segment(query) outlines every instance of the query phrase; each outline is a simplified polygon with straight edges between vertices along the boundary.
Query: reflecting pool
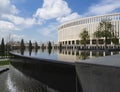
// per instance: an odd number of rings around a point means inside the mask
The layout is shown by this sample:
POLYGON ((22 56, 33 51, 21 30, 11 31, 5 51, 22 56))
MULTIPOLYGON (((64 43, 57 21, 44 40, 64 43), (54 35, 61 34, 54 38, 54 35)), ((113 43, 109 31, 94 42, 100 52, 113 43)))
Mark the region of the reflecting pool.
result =
POLYGON ((0 92, 82 92, 82 90, 77 78, 76 75, 74 63, 76 61, 78 61, 93 58, 106 56, 111 55, 119 54, 119 51, 108 51, 98 50, 100 51, 95 50, 91 51, 92 50, 67 50, 63 49, 59 50, 55 49, 40 49, 34 50, 36 49, 33 49, 29 50, 22 51, 18 50, 15 50, 14 52, 16 56, 11 59, 11 61, 10 70, 4 73, 0 74, 0 82, 3 84, 0 84, 0 92), (68 63, 68 64, 69 65, 62 63, 54 63, 57 62, 58 61, 63 62, 63 61, 68 63), (45 60, 44 62, 44 59, 47 59, 47 61, 45 60), (55 62, 52 62, 52 60, 55 61, 55 62), (72 63, 69 64, 69 62, 70 62, 72 63), (30 57, 32 58, 27 58, 30 57))
POLYGON ((54 49, 50 50, 52 49, 36 49, 38 50, 32 49, 34 50, 26 50, 24 51, 16 50, 15 53, 18 54, 26 56, 29 56, 37 58, 51 59, 53 60, 68 61, 72 62, 88 59, 93 58, 106 56, 111 55, 119 54, 120 52, 118 51, 112 51, 96 50, 73 50, 69 49, 69 50, 64 49, 58 50, 54 49))

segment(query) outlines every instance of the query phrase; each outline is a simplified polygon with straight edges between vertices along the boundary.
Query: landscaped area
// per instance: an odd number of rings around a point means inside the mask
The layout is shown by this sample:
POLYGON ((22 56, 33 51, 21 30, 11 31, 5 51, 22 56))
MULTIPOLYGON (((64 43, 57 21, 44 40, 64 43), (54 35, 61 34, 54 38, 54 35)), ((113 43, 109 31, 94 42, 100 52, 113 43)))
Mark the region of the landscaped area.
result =
POLYGON ((4 60, 0 61, 0 66, 7 65, 11 64, 10 63, 10 61, 8 60, 4 60))

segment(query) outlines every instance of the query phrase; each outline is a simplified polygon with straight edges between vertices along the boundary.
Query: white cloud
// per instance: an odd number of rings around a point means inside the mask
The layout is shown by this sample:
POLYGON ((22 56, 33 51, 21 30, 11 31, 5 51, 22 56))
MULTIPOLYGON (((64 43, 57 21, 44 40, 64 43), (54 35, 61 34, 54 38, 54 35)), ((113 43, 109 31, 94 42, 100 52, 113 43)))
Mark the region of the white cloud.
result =
POLYGON ((13 15, 2 15, 2 19, 3 18, 7 19, 16 25, 18 25, 24 27, 29 27, 35 24, 37 24, 37 21, 33 18, 26 18, 25 20, 25 18, 13 15))
POLYGON ((57 29, 58 23, 52 23, 48 24, 46 27, 42 27, 38 28, 41 29, 36 31, 40 34, 38 35, 40 35, 39 40, 43 41, 41 42, 45 42, 52 41, 57 42, 57 29))
POLYGON ((105 14, 114 12, 118 9, 120 9, 120 0, 102 0, 100 3, 92 5, 89 9, 88 13, 84 14, 87 15, 94 15, 105 14))
POLYGON ((66 2, 63 0, 44 0, 44 4, 43 4, 42 8, 38 8, 36 13, 35 16, 36 17, 38 17, 44 19, 50 19, 64 16, 69 15, 71 12, 71 10, 68 6, 67 2, 66 2))
MULTIPOLYGON (((19 11, 16 7, 16 6, 11 3, 11 0, 0 0, 0 30, 3 34, 3 32, 7 32, 12 31, 19 30, 21 29, 17 27, 19 26, 17 26, 12 22, 8 20, 7 20, 4 18, 2 17, 5 15, 9 15, 7 16, 14 15, 18 14, 19 11)), ((5 35, 4 34, 4 36, 5 36, 5 35)))
POLYGON ((44 36, 48 37, 53 36, 53 34, 57 29, 57 25, 59 24, 55 23, 51 23, 53 24, 50 24, 46 27, 40 28, 40 30, 38 30, 39 33, 44 36))
POLYGON ((60 22, 64 22, 75 19, 80 18, 80 15, 78 13, 74 12, 72 12, 71 7, 70 9, 66 1, 64 0, 44 0, 43 6, 42 7, 37 9, 36 14, 35 12, 34 17, 36 17, 41 20, 42 18, 44 20, 55 19, 59 22, 62 23, 60 22))
POLYGON ((5 14, 17 14, 19 12, 16 8, 15 5, 12 5, 10 0, 0 0, 0 15, 5 14))
POLYGON ((57 18, 58 21, 62 23, 68 21, 80 18, 81 16, 77 13, 73 13, 67 16, 63 17, 61 17, 57 18))
POLYGON ((23 30, 24 28, 28 28, 33 26, 33 25, 37 24, 41 25, 43 23, 41 21, 36 19, 36 18, 33 17, 29 18, 20 17, 18 13, 19 11, 14 4, 10 3, 13 1, 11 0, 0 0, 0 18, 2 22, 4 22, 1 26, 2 29, 7 30, 17 30, 15 29, 19 30, 17 29, 21 30, 19 29, 23 30), (3 26, 5 25, 10 25, 8 26, 3 26))
POLYGON ((13 23, 5 21, 0 21, 0 31, 11 31, 18 30, 20 29, 16 27, 13 23))

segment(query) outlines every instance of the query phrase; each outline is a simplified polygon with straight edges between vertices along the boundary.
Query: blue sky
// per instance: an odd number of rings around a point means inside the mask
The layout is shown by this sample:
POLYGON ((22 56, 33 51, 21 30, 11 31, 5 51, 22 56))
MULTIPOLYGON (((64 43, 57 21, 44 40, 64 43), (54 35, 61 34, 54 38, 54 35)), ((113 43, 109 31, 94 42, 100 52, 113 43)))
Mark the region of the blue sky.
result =
POLYGON ((57 42, 57 34, 58 36, 57 29, 58 25, 67 21, 74 20, 72 19, 77 19, 82 17, 99 15, 104 14, 115 13, 119 13, 120 11, 120 0, 0 0, 0 38, 4 37, 7 40, 5 41, 11 40, 15 41, 19 41, 23 38, 26 41, 32 40, 34 43, 34 41, 43 42, 52 41, 57 42))

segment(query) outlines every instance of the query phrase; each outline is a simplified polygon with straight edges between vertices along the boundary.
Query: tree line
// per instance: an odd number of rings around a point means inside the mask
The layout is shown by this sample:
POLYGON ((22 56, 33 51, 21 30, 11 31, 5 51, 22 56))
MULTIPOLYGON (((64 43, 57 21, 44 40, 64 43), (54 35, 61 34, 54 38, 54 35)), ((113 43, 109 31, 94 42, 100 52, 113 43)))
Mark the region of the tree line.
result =
MULTIPOLYGON (((33 49, 38 49, 41 47, 37 45, 39 44, 37 42, 36 40, 33 44, 30 39, 29 42, 25 42, 24 39, 21 39, 21 41, 14 42, 10 43, 11 42, 6 42, 5 43, 4 38, 2 38, 0 46, 0 52, 3 52, 8 50, 9 51, 19 49, 24 50, 26 48, 31 49, 35 48, 33 49)), ((49 40, 47 44, 42 43, 41 48, 44 49, 52 49, 53 48, 51 40, 50 42, 49 40)))

